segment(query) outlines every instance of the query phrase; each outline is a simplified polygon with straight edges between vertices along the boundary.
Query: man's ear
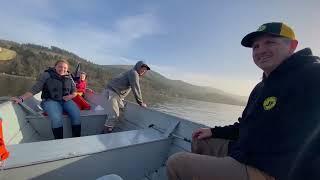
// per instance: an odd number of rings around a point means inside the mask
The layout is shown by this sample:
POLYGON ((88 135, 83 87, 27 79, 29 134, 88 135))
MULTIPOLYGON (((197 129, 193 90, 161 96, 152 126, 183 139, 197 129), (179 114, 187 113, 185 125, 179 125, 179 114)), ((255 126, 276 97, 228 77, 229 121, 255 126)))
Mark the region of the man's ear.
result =
POLYGON ((296 40, 291 40, 290 47, 290 53, 293 54, 297 47, 298 43, 298 41, 296 40))

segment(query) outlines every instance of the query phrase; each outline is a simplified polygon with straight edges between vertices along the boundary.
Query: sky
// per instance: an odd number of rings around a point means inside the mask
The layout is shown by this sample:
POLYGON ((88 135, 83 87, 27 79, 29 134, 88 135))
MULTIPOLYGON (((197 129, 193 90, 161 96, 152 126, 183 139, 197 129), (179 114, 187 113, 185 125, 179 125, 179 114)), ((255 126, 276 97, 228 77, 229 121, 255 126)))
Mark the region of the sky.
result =
POLYGON ((262 24, 268 22, 284 22, 293 28, 299 41, 298 50, 310 46, 315 55, 320 55, 320 0, 314 0, 305 1, 287 0, 222 1, 208 0, 141 0, 137 1, 129 0, 16 0, 7 1, 0 0, 1 7, 0 16, 0 39, 10 40, 22 43, 33 43, 45 46, 56 46, 72 52, 92 62, 103 65, 114 64, 134 64, 139 60, 145 60, 152 69, 171 79, 177 79, 197 85, 214 87, 236 95, 248 96, 253 87, 261 80, 262 71, 256 67, 252 60, 251 49, 240 46, 241 40, 246 34, 256 30, 262 24))

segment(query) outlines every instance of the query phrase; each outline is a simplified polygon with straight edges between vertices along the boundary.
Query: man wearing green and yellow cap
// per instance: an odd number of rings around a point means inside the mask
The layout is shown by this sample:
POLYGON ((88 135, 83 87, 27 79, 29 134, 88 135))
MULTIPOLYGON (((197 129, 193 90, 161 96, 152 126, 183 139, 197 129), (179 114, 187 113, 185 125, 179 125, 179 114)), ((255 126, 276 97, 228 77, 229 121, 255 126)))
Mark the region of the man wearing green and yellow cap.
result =
POLYGON ((251 93, 246 107, 239 122, 229 126, 197 129, 193 132, 192 153, 184 152, 176 153, 169 158, 167 164, 167 173, 170 180, 265 180, 278 179, 282 180, 293 179, 319 179, 320 156, 320 66, 319 57, 313 56, 309 48, 303 49, 295 53, 298 42, 292 29, 284 23, 273 22, 261 25, 258 30, 248 34, 242 39, 241 44, 245 47, 251 48, 254 63, 263 71, 263 79, 256 86, 251 93))

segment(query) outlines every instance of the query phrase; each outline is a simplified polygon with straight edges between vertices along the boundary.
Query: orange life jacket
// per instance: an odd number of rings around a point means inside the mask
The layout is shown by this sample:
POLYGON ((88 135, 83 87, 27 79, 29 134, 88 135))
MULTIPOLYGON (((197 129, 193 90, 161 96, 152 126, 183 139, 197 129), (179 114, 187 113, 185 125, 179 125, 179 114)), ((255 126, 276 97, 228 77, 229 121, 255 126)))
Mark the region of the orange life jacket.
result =
POLYGON ((8 158, 9 157, 9 153, 6 148, 4 141, 2 127, 2 119, 0 119, 0 160, 2 161, 8 158))

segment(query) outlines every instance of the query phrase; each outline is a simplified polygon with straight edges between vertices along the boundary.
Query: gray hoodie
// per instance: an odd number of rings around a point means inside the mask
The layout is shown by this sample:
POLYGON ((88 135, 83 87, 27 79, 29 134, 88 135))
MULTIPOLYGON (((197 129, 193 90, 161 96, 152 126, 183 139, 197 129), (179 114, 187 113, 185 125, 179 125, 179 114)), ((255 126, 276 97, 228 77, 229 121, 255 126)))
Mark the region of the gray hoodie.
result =
POLYGON ((113 90, 115 92, 123 99, 130 93, 131 89, 132 89, 134 96, 138 104, 140 105, 143 103, 141 91, 139 81, 139 75, 137 72, 141 67, 142 66, 147 64, 142 61, 138 61, 134 67, 130 70, 119 75, 115 77, 107 84, 106 88, 109 89, 113 90))

